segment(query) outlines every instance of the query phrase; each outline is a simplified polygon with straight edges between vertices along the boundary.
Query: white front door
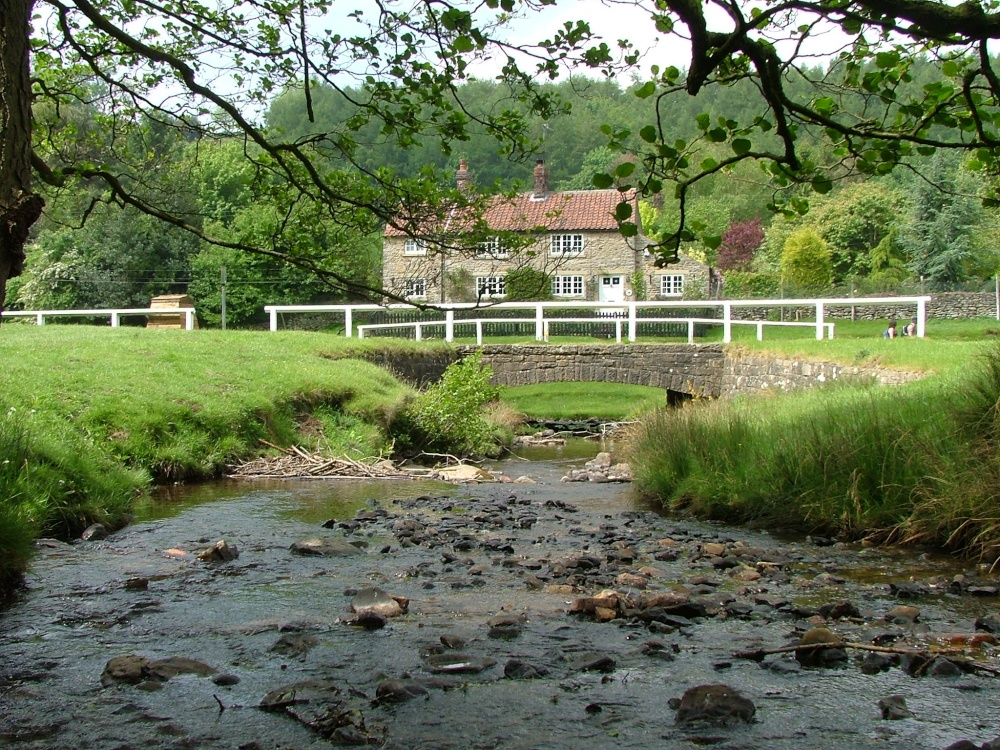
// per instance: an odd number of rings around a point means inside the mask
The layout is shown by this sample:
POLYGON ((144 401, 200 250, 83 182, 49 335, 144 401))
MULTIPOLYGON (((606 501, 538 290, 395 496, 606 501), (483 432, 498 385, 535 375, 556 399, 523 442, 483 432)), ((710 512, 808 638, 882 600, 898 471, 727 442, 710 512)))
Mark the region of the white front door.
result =
POLYGON ((625 289, 624 276, 620 275, 604 275, 600 277, 599 294, 599 302, 622 302, 625 298, 625 289))

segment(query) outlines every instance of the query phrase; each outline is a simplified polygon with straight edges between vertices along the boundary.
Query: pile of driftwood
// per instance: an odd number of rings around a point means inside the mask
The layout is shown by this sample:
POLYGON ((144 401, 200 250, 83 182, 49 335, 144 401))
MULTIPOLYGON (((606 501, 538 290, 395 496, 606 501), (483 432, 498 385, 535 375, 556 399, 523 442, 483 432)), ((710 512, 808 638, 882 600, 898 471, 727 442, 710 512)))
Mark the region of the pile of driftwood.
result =
POLYGON ((230 468, 228 476, 236 478, 302 478, 306 477, 327 478, 408 478, 412 475, 395 467, 392 462, 384 459, 371 462, 356 461, 348 457, 331 457, 313 454, 297 446, 282 448, 262 440, 264 444, 279 451, 279 455, 261 457, 230 468))

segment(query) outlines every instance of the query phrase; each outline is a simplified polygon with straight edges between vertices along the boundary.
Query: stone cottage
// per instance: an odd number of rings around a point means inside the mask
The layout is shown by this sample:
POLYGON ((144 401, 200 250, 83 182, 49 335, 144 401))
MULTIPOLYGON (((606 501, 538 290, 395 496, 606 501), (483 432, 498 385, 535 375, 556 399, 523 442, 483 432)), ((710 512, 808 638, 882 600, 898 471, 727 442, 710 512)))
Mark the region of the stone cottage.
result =
MULTIPOLYGON (((410 234, 390 225, 385 229, 383 251, 383 283, 388 290, 402 298, 433 303, 503 300, 507 293, 506 275, 515 269, 529 267, 546 274, 554 299, 618 302, 639 298, 654 300, 686 297, 705 298, 709 291, 710 267, 681 254, 680 262, 658 269, 640 229, 639 237, 623 238, 615 218, 615 207, 624 199, 633 204, 633 217, 639 217, 636 192, 612 190, 550 191, 548 169, 540 159, 533 170, 534 190, 511 197, 498 195, 487 204, 483 218, 488 229, 521 239, 516 250, 507 248, 502 237, 488 238, 462 253, 440 238, 461 232, 461 217, 449 217, 442 226, 422 234, 410 234)), ((471 190, 471 179, 465 160, 455 174, 459 190, 471 190)))

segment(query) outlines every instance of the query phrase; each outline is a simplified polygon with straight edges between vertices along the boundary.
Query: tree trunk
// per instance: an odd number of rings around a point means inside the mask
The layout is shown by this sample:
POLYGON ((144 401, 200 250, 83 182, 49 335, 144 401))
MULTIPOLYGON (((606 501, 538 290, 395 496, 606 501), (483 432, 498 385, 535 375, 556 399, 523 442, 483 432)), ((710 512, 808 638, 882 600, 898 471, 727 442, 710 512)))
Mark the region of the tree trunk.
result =
POLYGON ((30 25, 33 0, 0 0, 0 311, 4 309, 7 281, 23 272, 24 247, 30 228, 40 216, 44 200, 31 188, 31 94, 29 52, 30 25))

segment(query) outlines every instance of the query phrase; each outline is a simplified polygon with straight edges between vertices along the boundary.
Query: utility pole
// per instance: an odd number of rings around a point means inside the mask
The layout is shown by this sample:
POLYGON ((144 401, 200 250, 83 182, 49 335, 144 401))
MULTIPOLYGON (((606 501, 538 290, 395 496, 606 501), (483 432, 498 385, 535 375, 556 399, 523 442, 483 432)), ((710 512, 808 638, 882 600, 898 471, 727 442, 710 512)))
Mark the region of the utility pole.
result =
POLYGON ((222 330, 226 330, 226 267, 222 266, 220 270, 221 306, 221 326, 222 330))

